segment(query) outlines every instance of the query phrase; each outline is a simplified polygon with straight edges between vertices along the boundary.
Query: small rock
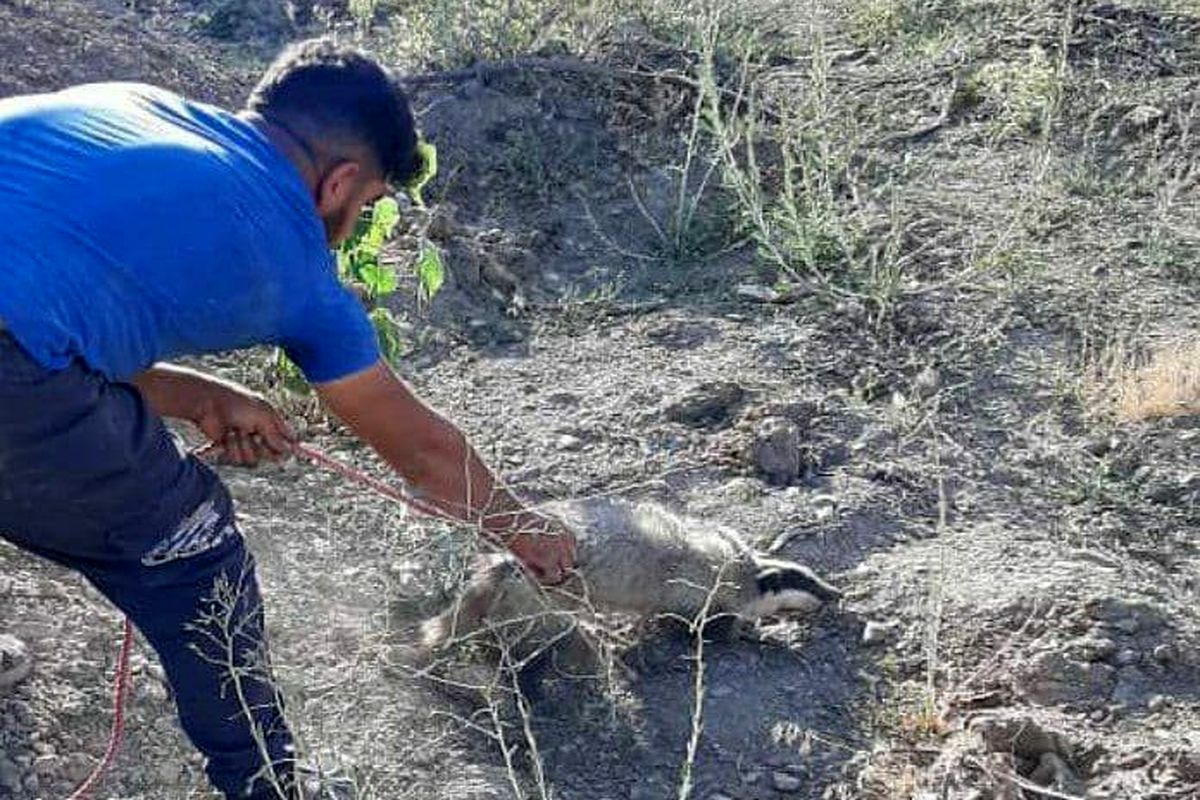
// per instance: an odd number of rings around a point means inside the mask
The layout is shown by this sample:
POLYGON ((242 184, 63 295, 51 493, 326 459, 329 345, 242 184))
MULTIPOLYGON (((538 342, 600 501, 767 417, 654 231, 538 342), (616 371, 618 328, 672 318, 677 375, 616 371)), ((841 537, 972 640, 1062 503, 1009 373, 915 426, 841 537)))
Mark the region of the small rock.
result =
POLYGON ((1134 128, 1147 128, 1161 120, 1166 116, 1165 112, 1158 108, 1147 104, 1139 104, 1125 114, 1122 121, 1128 126, 1134 128))
POLYGON ((1137 664, 1140 660, 1140 655, 1137 651, 1130 648, 1126 648, 1119 651, 1116 656, 1115 661, 1118 666, 1123 667, 1131 666, 1137 664))
POLYGON ((22 788, 23 779, 19 767, 10 759, 6 756, 0 754, 0 787, 8 790, 14 793, 22 788))
POLYGON ((1046 752, 1040 756, 1038 765, 1030 775, 1030 779, 1039 785, 1051 788, 1065 793, 1076 794, 1082 787, 1080 782, 1066 762, 1055 752, 1046 752))
POLYGON ((752 284, 742 283, 735 286, 735 293, 737 296, 765 303, 773 303, 778 301, 781 294, 770 287, 758 284, 752 284))
POLYGON ((1169 644, 1160 644, 1153 649, 1152 654, 1155 661, 1161 665, 1167 665, 1177 660, 1177 654, 1174 648, 1169 644))
POLYGON ((1095 708, 1089 716, 1092 722, 1097 723, 1102 723, 1107 718, 1108 714, 1107 710, 1103 708, 1095 708))
POLYGON ((670 789, 657 781, 653 780, 636 783, 631 790, 629 796, 629 800, 662 800, 662 798, 670 796, 670 789))
POLYGON ((818 494, 813 496, 810 501, 810 506, 813 508, 815 517, 817 521, 826 521, 832 518, 835 514, 837 506, 837 500, 835 496, 828 494, 818 494))
POLYGON ((1068 748, 1063 734, 1047 729, 1031 718, 1017 715, 1009 715, 1004 712, 980 714, 969 722, 969 731, 981 739, 988 751, 995 753, 1011 753, 1021 758, 1033 760, 1048 752, 1065 752, 1068 748))
POLYGON ((1148 710, 1153 713, 1158 713, 1170 707, 1171 701, 1169 697, 1159 694, 1155 694, 1148 700, 1147 705, 1148 710))
POLYGON ((36 757, 33 763, 33 769, 35 773, 46 779, 51 779, 58 773, 61 765, 61 760, 58 756, 51 754, 47 754, 36 757))
POLYGON ((734 800, 731 796, 720 792, 716 792, 708 796, 708 800, 734 800))
POLYGON ((740 774, 740 779, 743 784, 750 785, 755 785, 761 780, 762 774, 759 770, 749 770, 740 774))
POLYGON ((174 786, 179 784, 180 778, 180 765, 171 759, 165 759, 158 764, 156 770, 155 783, 161 786, 174 786))
POLYGON ((1084 636, 1069 642, 1066 649, 1070 655, 1080 660, 1090 662, 1103 661, 1112 656, 1117 649, 1117 643, 1110 638, 1095 636, 1084 636))
POLYGON ((1116 450, 1120 445, 1120 440, 1116 435, 1097 435, 1088 440, 1085 446, 1085 450, 1092 455, 1098 457, 1102 457, 1116 450))
POLYGON ((886 622, 868 621, 864 627, 862 640, 865 645, 872 646, 884 643, 890 638, 899 626, 899 622, 894 620, 886 622))
POLYGON ((567 391, 558 391, 546 396, 545 401, 554 405, 562 407, 577 407, 581 401, 580 395, 567 391))
POLYGON ((936 393, 941 384, 939 373, 933 366, 926 366, 915 378, 912 385, 914 394, 919 397, 929 397, 936 393))
POLYGON ((745 397, 745 390, 738 384, 726 381, 716 381, 699 384, 665 406, 664 416, 670 421, 697 427, 722 423, 728 419, 732 411, 745 397))
POLYGON ((734 478, 721 487, 720 492, 722 496, 735 502, 747 503, 756 499, 763 493, 762 485, 756 480, 749 478, 734 478))
POLYGON ((6 634, 0 634, 0 692, 4 692, 27 678, 32 669, 32 658, 25 643, 13 636, 6 634))
POLYGON ((90 757, 83 753, 73 753, 64 760, 61 764, 61 775, 71 782, 77 783, 85 779, 90 773, 93 767, 93 763, 90 757))
POLYGON ((803 785, 803 781, 798 777, 789 773, 780 771, 776 771, 772 773, 772 785, 777 791, 787 793, 793 793, 799 791, 803 785))
POLYGON ((559 436, 555 443, 556 449, 563 451, 575 451, 581 449, 584 443, 582 439, 576 436, 569 434, 564 434, 559 436))
POLYGON ((1137 633, 1140 627, 1139 619, 1132 617, 1127 617, 1118 620, 1113 623, 1114 627, 1124 633, 1132 635, 1137 633))

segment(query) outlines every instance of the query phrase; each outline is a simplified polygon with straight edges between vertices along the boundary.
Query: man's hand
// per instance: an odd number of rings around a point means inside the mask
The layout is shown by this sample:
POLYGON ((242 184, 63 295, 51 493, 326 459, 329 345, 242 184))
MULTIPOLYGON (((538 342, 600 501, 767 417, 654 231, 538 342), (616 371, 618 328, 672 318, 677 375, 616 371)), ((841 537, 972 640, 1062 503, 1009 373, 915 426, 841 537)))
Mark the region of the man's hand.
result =
POLYGON ((210 440, 222 450, 221 462, 241 466, 254 466, 263 461, 278 461, 291 455, 296 436, 284 418, 260 395, 243 388, 224 384, 214 384, 206 388, 193 421, 210 440))
POLYGON ((500 533, 499 537, 503 543, 541 583, 552 585, 560 583, 568 577, 574 566, 576 544, 574 535, 558 520, 531 512, 518 514, 511 534, 500 533))
POLYGON ((261 396, 241 386, 174 365, 160 364, 136 376, 133 381, 153 409, 161 416, 188 420, 196 424, 221 452, 222 462, 238 465, 251 466, 265 460, 274 461, 290 455, 296 437, 284 418, 261 396))

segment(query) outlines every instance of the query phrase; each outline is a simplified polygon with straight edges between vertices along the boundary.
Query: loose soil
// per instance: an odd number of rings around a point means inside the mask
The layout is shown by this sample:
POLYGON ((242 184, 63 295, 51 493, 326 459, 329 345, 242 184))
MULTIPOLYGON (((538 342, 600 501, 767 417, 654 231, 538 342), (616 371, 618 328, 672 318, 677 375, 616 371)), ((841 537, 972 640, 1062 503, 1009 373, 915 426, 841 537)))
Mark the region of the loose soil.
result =
MULTIPOLYGON (((1122 4, 1073 4, 1067 32, 1069 73, 1059 119, 1045 135, 1000 130, 1004 111, 987 99, 943 115, 940 95, 987 62, 1026 60, 1031 44, 1054 48, 1068 7, 1044 2, 1033 15, 1007 14, 1004 4, 974 4, 995 35, 940 57, 834 39, 833 94, 870 106, 861 153, 885 171, 907 159, 920 170, 902 195, 914 276, 886 306, 806 290, 766 303, 762 270, 746 250, 683 263, 657 258, 655 232, 628 191, 628 174, 652 217, 669 210, 677 120, 654 114, 656 85, 580 72, 523 71, 424 84, 414 93, 426 132, 438 142, 444 172, 431 235, 445 248, 452 275, 446 291, 412 320, 413 353, 400 366, 420 394, 455 419, 514 485, 534 500, 602 494, 655 499, 739 528, 761 548, 809 563, 847 590, 847 600, 809 620, 768 622, 754 636, 705 644, 702 731, 692 774, 695 798, 1195 798, 1200 792, 1200 672, 1197 416, 1122 424, 1103 412, 1105 359, 1200 333, 1195 141, 1185 138, 1197 104, 1196 19, 1122 4), (957 276, 947 264, 984 241, 1009 268, 957 276)), ((640 632, 614 682, 551 680, 527 711, 442 686, 416 673, 415 626, 453 595, 476 546, 463 532, 406 516, 404 510, 309 464, 225 472, 266 587, 274 658, 306 751, 357 776, 367 798, 492 798, 540 795, 529 743, 534 741, 547 795, 565 800, 657 800, 676 797, 694 719, 696 641, 664 624, 640 632)), ((0 633, 19 637, 32 651, 32 674, 0 692, 0 799, 64 798, 103 752, 121 620, 78 577, 0 546, 0 633)), ((33 91, 103 76, 150 79, 232 103, 247 87, 229 52, 106 3, 0 3, 0 92, 33 91)), ((153 655, 138 644, 126 747, 99 797, 210 797, 197 759, 180 735, 153 655)), ((294 397, 306 438, 339 458, 383 476, 374 458, 294 397)), ((272 390, 261 355, 209 358, 211 368, 272 390)))

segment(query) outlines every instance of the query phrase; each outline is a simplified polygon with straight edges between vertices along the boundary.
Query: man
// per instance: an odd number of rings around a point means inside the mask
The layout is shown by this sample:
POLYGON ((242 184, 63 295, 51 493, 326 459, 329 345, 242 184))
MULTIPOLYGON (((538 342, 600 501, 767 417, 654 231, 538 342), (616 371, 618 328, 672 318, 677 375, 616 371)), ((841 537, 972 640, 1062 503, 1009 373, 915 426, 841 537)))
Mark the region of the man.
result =
POLYGON ((229 798, 280 797, 293 796, 291 743, 269 683, 247 670, 263 640, 258 586, 224 487, 210 468, 179 452, 160 418, 193 421, 233 464, 248 465, 289 455, 295 437, 285 420, 262 398, 236 385, 160 362, 169 358, 267 343, 279 343, 304 372, 327 407, 382 456, 426 502, 502 541, 544 582, 558 582, 572 566, 574 541, 560 523, 527 510, 503 488, 454 426, 417 399, 381 358, 372 328, 356 298, 338 283, 329 247, 348 238, 364 207, 411 179, 419 167, 413 121, 407 100, 391 75, 364 55, 324 39, 293 45, 270 67, 242 112, 236 115, 140 84, 100 84, 0 102, 0 534, 18 546, 79 571, 132 620, 155 648, 173 688, 182 726, 206 757, 210 781, 229 798), (232 653, 211 652, 214 642, 231 644, 232 653))

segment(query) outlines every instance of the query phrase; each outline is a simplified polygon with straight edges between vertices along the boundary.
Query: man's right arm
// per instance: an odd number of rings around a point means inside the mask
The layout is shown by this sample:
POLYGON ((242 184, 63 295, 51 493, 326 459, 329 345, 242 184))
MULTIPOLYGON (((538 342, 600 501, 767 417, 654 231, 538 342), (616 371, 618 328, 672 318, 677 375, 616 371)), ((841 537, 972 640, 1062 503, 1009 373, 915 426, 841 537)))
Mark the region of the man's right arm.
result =
POLYGON ((479 525, 484 533, 501 541, 545 582, 557 583, 573 565, 574 542, 569 532, 553 519, 530 512, 501 485, 457 427, 419 399, 383 361, 349 377, 317 385, 316 390, 328 408, 379 454, 417 491, 421 500, 448 516, 479 525))
POLYGON ((160 416, 187 420, 195 424, 221 451, 221 458, 226 463, 251 466, 264 459, 277 460, 291 453, 295 436, 287 422, 264 398, 242 386, 183 367, 167 364, 157 364, 132 379, 147 403, 160 416))

